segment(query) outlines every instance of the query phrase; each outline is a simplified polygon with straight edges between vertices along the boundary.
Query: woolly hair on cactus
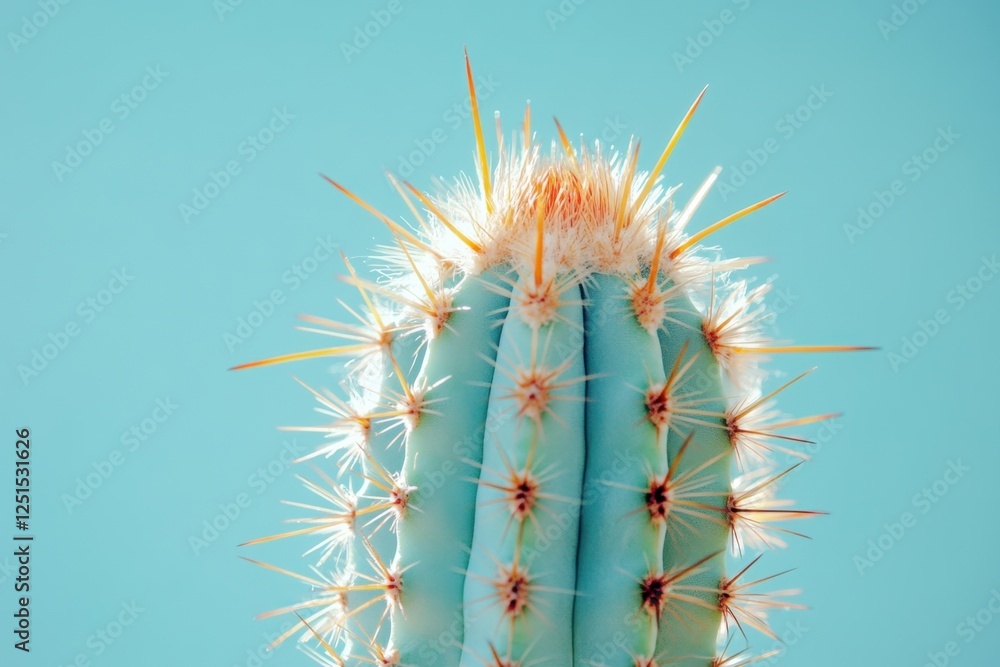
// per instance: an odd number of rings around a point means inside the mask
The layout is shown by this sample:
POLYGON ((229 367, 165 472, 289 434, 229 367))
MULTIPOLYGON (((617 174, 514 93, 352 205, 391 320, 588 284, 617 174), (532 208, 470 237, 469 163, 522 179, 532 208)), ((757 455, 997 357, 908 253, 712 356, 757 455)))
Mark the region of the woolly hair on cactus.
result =
POLYGON ((633 667, 737 667, 762 659, 748 644, 754 631, 774 638, 766 617, 770 609, 795 607, 788 590, 763 595, 754 563, 727 573, 727 554, 785 545, 786 522, 815 514, 793 509, 772 492, 785 473, 773 467, 774 452, 801 456, 788 429, 832 416, 781 419, 771 400, 794 381, 765 394, 760 361, 776 353, 856 350, 845 346, 790 347, 765 338, 764 286, 753 288, 731 276, 754 261, 712 259, 695 253, 709 235, 778 199, 770 196, 690 235, 688 225, 719 172, 713 173, 682 208, 674 204, 675 189, 660 185, 660 175, 705 92, 697 97, 650 172, 640 171, 638 141, 617 153, 599 144, 574 146, 556 122, 559 139, 547 153, 533 142, 529 105, 520 131, 505 140, 497 117, 497 157, 488 156, 469 61, 465 58, 477 152, 478 185, 463 178, 436 197, 389 177, 412 214, 412 225, 397 223, 341 185, 328 181, 387 226, 396 243, 378 253, 380 280, 364 280, 347 260, 347 280, 360 292, 361 311, 345 304, 351 323, 307 316, 312 329, 340 340, 340 345, 246 364, 237 368, 338 355, 351 357, 342 394, 310 389, 329 421, 300 428, 328 436, 312 455, 315 477, 302 478, 314 501, 292 504, 308 512, 298 529, 249 543, 311 535, 310 575, 259 563, 311 586, 312 597, 266 615, 292 613, 294 624, 276 643, 298 634, 303 648, 322 664, 430 667, 526 667, 530 665, 633 667))

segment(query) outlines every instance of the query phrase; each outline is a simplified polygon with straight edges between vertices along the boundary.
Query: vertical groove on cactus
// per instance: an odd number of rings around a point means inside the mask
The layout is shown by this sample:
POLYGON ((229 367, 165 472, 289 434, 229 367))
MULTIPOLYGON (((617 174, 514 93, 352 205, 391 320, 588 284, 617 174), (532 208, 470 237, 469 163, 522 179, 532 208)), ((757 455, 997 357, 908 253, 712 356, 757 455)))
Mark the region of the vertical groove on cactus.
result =
MULTIPOLYGON (((396 599, 392 599, 392 644, 399 650, 401 664, 420 664, 420 653, 448 632, 457 615, 461 618, 468 550, 456 547, 472 543, 477 488, 464 480, 480 476, 475 463, 481 460, 489 394, 494 374, 495 352, 500 333, 499 320, 509 300, 494 288, 503 283, 486 275, 466 278, 450 296, 446 291, 442 297, 450 302, 439 310, 447 314, 430 324, 433 329, 418 383, 412 390, 419 396, 414 425, 407 438, 402 478, 411 491, 407 507, 398 524, 398 545, 393 566, 396 577, 406 578, 396 599)), ((461 645, 441 646, 441 664, 457 664, 461 654, 461 645)))
POLYGON ((731 446, 725 424, 725 396, 720 368, 712 351, 706 343, 702 327, 702 317, 688 299, 678 295, 670 305, 679 327, 659 333, 666 364, 671 366, 671 380, 665 393, 672 430, 669 452, 672 461, 676 461, 674 472, 677 478, 686 480, 690 495, 687 511, 676 517, 664 550, 664 568, 669 571, 678 571, 694 563, 701 563, 682 584, 678 594, 692 602, 661 618, 656 654, 686 667, 705 664, 704 658, 714 656, 716 639, 711 629, 719 627, 721 616, 717 589, 724 575, 729 533, 725 518, 731 463, 731 446))
POLYGON ((648 496, 651 483, 667 471, 666 431, 651 418, 645 403, 645 391, 664 379, 659 342, 655 335, 642 326, 634 314, 627 283, 618 277, 596 274, 586 286, 586 367, 592 377, 587 384, 588 405, 602 408, 587 411, 587 458, 585 486, 591 493, 582 509, 577 587, 579 595, 573 621, 577 655, 601 658, 601 647, 619 644, 627 654, 651 657, 655 646, 657 619, 663 605, 656 581, 662 574, 661 561, 665 530, 664 522, 650 513, 648 496))
POLYGON ((502 329, 495 377, 490 398, 487 433, 476 500, 476 523, 465 590, 463 667, 478 667, 496 651, 501 655, 520 655, 530 650, 532 660, 558 662, 572 653, 572 618, 576 580, 576 549, 585 447, 583 360, 582 340, 583 318, 577 286, 559 296, 567 302, 554 309, 545 323, 536 320, 519 305, 530 286, 523 277, 514 286, 515 299, 502 329))
POLYGON ((305 526, 247 544, 308 535, 311 575, 251 561, 309 585, 313 597, 263 615, 293 614, 297 621, 275 644, 297 635, 300 647, 326 667, 529 667, 742 667, 774 654, 753 652, 753 639, 775 638, 766 618, 770 610, 798 608, 784 598, 796 592, 760 593, 757 555, 730 573, 727 551, 738 557, 785 545, 786 523, 817 514, 794 509, 774 492, 788 471, 775 467, 774 453, 803 458, 791 429, 832 417, 783 418, 774 407, 774 398, 806 374, 765 393, 761 363, 774 354, 864 349, 844 346, 789 346, 766 339, 765 285, 752 290, 731 275, 757 261, 708 259, 697 253, 706 237, 778 199, 770 196, 690 235, 686 228, 720 172, 715 170, 684 207, 674 210, 675 190, 660 186, 659 177, 705 92, 692 104, 650 173, 638 169, 639 144, 631 140, 624 152, 570 142, 561 127, 548 155, 534 144, 527 111, 520 134, 505 140, 498 126, 497 159, 489 159, 467 58, 480 185, 463 178, 437 197, 389 177, 412 214, 414 227, 395 222, 346 188, 326 180, 388 227, 396 244, 378 253, 380 281, 364 281, 347 262, 348 281, 357 288, 364 306, 349 325, 310 316, 314 330, 341 340, 341 345, 246 364, 236 368, 346 355, 350 372, 341 394, 310 389, 328 422, 296 429, 326 434, 326 441, 307 457, 315 471, 302 479, 313 500, 289 503, 308 515, 294 521, 305 526))

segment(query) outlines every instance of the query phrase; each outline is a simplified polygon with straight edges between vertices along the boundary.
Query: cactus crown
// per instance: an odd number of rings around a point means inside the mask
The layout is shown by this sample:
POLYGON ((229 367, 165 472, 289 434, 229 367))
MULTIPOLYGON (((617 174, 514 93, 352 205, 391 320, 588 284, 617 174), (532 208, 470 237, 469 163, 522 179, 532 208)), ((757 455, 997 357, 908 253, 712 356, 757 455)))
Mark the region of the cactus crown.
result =
POLYGON ((397 245, 381 250, 383 281, 363 280, 344 259, 366 308, 351 325, 308 317, 320 332, 342 339, 343 345, 277 357, 238 368, 335 355, 351 356, 346 398, 310 389, 331 421, 308 430, 324 432, 329 440, 307 458, 335 458, 337 467, 305 485, 323 504, 295 504, 317 515, 301 519, 306 528, 252 542, 305 534, 320 538, 314 577, 294 576, 312 586, 316 597, 276 612, 294 612, 298 621, 279 641, 299 632, 309 651, 324 664, 513 667, 531 664, 711 667, 745 665, 762 657, 728 650, 730 639, 750 627, 772 637, 766 611, 795 604, 760 594, 746 574, 757 558, 735 575, 726 574, 724 553, 784 546, 782 522, 812 516, 773 496, 783 474, 770 461, 775 451, 802 457, 787 429, 832 416, 780 419, 771 399, 805 374, 765 395, 757 362, 771 353, 856 350, 845 346, 792 347, 764 338, 766 284, 752 289, 729 275, 754 261, 709 259, 694 252, 710 234, 778 199, 776 194, 689 235, 686 227, 720 171, 716 170, 680 209, 658 178, 705 92, 697 97, 650 172, 638 170, 639 144, 631 141, 623 154, 571 143, 557 123, 560 140, 546 156, 532 140, 529 106, 520 132, 506 143, 498 124, 495 166, 487 156, 470 65, 466 59, 477 145, 479 184, 462 178, 437 198, 389 177, 413 214, 414 228, 396 223, 335 181, 326 180, 389 226, 397 245))

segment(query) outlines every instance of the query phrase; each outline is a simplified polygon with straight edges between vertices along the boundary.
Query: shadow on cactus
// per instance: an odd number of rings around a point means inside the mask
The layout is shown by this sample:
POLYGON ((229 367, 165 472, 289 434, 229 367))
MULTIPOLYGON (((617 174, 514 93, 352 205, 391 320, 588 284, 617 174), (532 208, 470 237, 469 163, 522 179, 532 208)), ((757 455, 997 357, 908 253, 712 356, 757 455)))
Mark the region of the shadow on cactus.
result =
POLYGON ((560 141, 547 155, 533 140, 529 107, 519 132, 505 139, 498 125, 496 159, 487 153, 470 67, 466 58, 477 149, 478 185, 463 178, 437 197, 391 179, 414 217, 411 227, 394 221, 331 179, 330 183, 387 225, 397 245, 379 250, 382 280, 365 280, 347 263, 347 279, 360 292, 361 311, 346 307, 350 323, 307 317, 317 331, 339 339, 342 345, 247 364, 238 368, 349 354, 351 373, 342 395, 309 389, 332 420, 305 430, 327 434, 324 444, 306 458, 321 464, 305 485, 314 496, 299 529, 250 543, 297 536, 311 536, 311 576, 265 565, 311 586, 312 598, 268 614, 294 614, 295 625, 275 643, 298 634, 305 650, 323 664, 434 667, 606 666, 611 667, 737 667, 767 657, 750 651, 754 635, 772 636, 766 612, 794 606, 790 591, 758 591, 771 577, 757 573, 757 558, 735 573, 726 573, 726 554, 783 545, 792 522, 815 514, 793 509, 772 492, 785 473, 770 462, 775 451, 800 456, 792 429, 833 415, 781 420, 772 402, 793 381, 765 394, 760 362, 777 353, 844 351, 861 347, 781 345, 764 337, 766 285, 753 289, 730 275, 755 261, 709 258, 695 253, 709 235, 778 199, 771 196, 693 234, 687 226, 718 175, 713 173, 682 208, 674 205, 675 189, 662 187, 659 176, 705 93, 699 94, 650 172, 640 171, 637 141, 621 155, 597 144, 574 145, 557 124, 560 141))

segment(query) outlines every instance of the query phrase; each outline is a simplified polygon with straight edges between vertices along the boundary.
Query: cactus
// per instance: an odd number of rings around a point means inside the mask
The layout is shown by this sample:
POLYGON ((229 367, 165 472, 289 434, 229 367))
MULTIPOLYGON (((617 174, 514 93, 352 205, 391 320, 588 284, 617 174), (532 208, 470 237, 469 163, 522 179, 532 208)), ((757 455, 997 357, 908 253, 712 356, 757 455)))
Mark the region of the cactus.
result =
POLYGON ((529 105, 520 130, 505 140, 497 117, 497 157, 488 158, 469 61, 465 56, 477 148, 478 185, 464 178, 436 197, 389 177, 413 215, 412 227, 392 220, 333 180, 326 180, 390 228, 396 246, 380 250, 382 280, 364 280, 346 258, 347 281, 357 288, 364 310, 347 307, 351 324, 309 317, 316 330, 340 339, 341 345, 246 364, 238 368, 336 355, 351 357, 343 395, 310 389, 330 421, 303 429, 325 433, 325 443, 309 456, 317 466, 305 486, 321 503, 293 503, 310 513, 296 530, 249 543, 305 534, 314 538, 312 576, 264 565, 310 585, 312 597, 270 614, 294 613, 296 624, 277 641, 298 635, 304 649, 325 665, 478 666, 736 667, 761 659, 741 646, 749 628, 770 636, 768 610, 795 607, 788 591, 762 595, 754 563, 727 574, 727 555, 784 545, 788 522, 814 515, 774 498, 773 490, 787 471, 774 469, 774 452, 803 458, 789 429, 833 416, 781 419, 773 406, 774 396, 803 376, 765 394, 761 361, 776 353, 856 350, 845 346, 788 347, 765 338, 767 284, 752 289, 732 275, 755 261, 709 258, 695 253, 709 235, 778 199, 771 196, 691 235, 687 226, 719 173, 717 169, 683 207, 674 207, 675 188, 663 188, 659 176, 705 93, 697 96, 650 173, 638 169, 639 144, 631 140, 623 153, 569 141, 561 128, 547 155, 533 141, 529 105))

